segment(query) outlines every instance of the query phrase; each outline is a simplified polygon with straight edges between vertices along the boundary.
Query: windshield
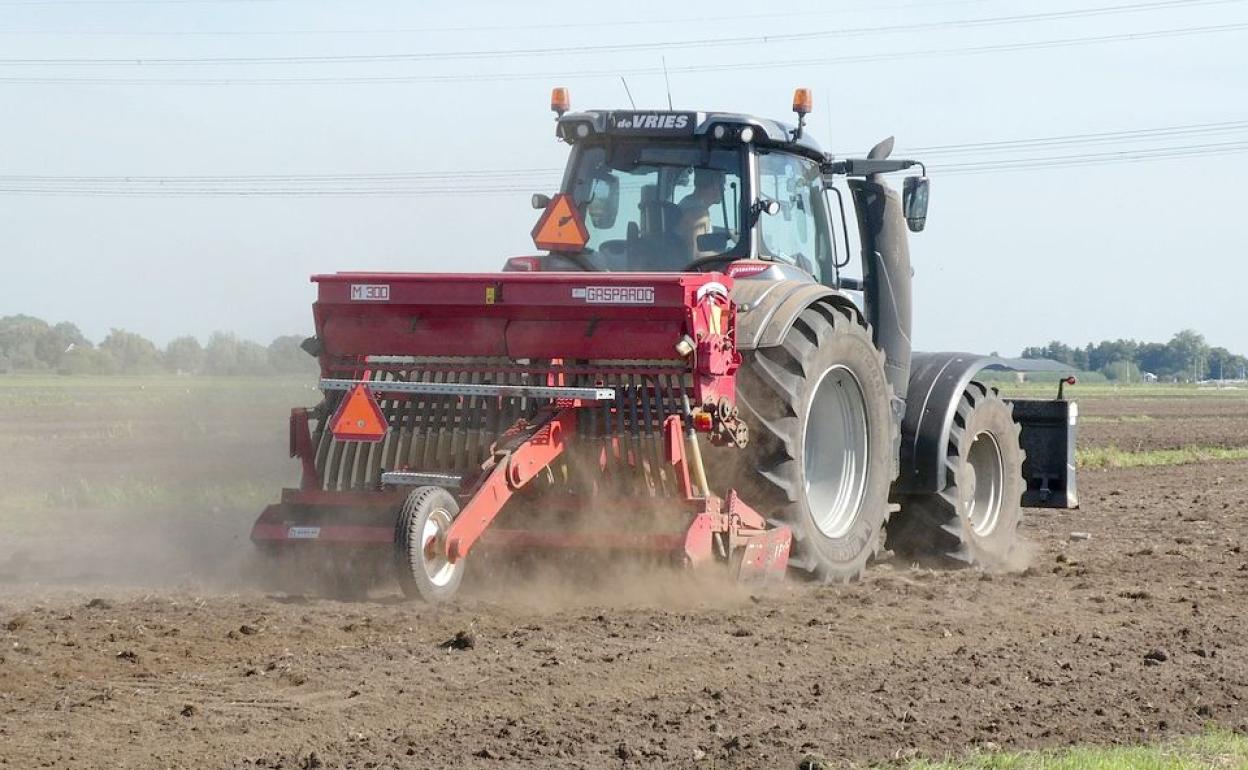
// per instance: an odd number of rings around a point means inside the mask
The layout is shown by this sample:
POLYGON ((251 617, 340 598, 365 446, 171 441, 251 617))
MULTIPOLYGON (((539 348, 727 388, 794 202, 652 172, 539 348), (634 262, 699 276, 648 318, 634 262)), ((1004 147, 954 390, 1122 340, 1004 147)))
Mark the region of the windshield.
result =
POLYGON ((620 142, 609 147, 591 146, 581 150, 569 182, 571 194, 584 216, 589 239, 584 256, 597 268, 613 271, 681 271, 695 259, 720 255, 734 255, 745 248, 742 230, 742 170, 746 158, 740 149, 709 149, 690 142, 650 142, 642 143, 620 142))

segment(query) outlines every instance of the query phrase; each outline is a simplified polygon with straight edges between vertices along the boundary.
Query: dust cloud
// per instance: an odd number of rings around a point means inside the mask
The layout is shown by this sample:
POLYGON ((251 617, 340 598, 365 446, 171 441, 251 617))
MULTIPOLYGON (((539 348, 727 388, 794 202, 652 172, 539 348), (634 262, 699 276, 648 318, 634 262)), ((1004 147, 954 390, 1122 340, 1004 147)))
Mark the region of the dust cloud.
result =
POLYGON ((0 466, 0 587, 15 583, 55 586, 102 586, 235 588, 246 578, 252 549, 248 536, 251 523, 266 502, 275 500, 281 488, 297 480, 297 468, 286 452, 286 419, 290 406, 312 400, 308 384, 281 379, 266 383, 167 377, 150 379, 59 379, 45 386, 32 381, 33 396, 0 401, 0 417, 8 427, 0 436, 0 455, 9 459, 0 466))

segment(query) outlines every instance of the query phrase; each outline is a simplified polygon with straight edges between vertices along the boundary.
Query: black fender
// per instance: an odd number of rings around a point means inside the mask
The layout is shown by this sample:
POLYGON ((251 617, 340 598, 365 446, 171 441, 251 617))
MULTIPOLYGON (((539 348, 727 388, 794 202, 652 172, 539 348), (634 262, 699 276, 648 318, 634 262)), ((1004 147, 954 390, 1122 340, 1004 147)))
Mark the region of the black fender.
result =
MULTIPOLYGON (((901 434, 900 464, 901 473, 894 487, 895 494, 928 494, 942 491, 945 483, 942 467, 959 398, 976 374, 986 369, 1022 371, 1069 371, 1070 367, 1046 360, 1010 359, 959 352, 917 353, 912 354, 910 376, 901 434)), ((1074 433, 1077 411, 1075 403, 1063 400, 1016 400, 1015 418, 1024 428, 1020 439, 1029 458, 1023 467, 1029 493, 1024 496, 1024 506, 1075 507, 1074 433), (1023 404, 1029 407, 1021 411, 1016 407, 1023 404)))
POLYGON ((819 302, 849 309, 862 323, 863 315, 848 294, 815 282, 792 279, 776 281, 739 280, 734 283, 731 295, 737 309, 736 345, 741 351, 778 346, 803 310, 819 302))

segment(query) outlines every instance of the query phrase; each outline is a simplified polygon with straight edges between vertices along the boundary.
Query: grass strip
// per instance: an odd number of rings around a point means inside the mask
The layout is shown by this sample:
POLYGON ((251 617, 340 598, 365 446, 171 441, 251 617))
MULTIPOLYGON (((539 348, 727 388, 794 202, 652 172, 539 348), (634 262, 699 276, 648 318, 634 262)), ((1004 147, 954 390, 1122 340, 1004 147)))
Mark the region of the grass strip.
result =
POLYGON ((1211 730, 1201 735, 1182 738, 1153 745, 1122 747, 1082 747, 1045 751, 977 753, 960 760, 936 762, 920 761, 900 766, 910 770, 1230 770, 1248 767, 1248 737, 1226 730, 1211 730))
POLYGON ((1174 449, 1132 451, 1124 450, 1114 445, 1076 449, 1078 468, 1087 469, 1147 467, 1190 464, 1211 461, 1224 461, 1248 459, 1248 447, 1227 447, 1192 445, 1174 449))

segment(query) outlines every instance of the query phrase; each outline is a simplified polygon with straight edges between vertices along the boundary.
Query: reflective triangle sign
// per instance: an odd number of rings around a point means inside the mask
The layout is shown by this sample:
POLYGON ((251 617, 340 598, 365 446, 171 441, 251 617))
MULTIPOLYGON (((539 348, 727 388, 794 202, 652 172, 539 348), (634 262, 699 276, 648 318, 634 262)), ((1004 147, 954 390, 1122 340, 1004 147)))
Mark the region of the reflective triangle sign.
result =
POLYGON ((342 441, 354 441, 377 442, 383 439, 387 431, 387 422, 379 406, 364 384, 356 384, 349 392, 340 404, 331 421, 331 432, 336 439, 342 441))
POLYGON ((536 248, 551 251, 580 252, 589 240, 589 235, 580 214, 568 194, 558 194, 553 197, 539 219, 531 234, 536 248))

